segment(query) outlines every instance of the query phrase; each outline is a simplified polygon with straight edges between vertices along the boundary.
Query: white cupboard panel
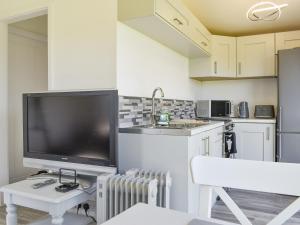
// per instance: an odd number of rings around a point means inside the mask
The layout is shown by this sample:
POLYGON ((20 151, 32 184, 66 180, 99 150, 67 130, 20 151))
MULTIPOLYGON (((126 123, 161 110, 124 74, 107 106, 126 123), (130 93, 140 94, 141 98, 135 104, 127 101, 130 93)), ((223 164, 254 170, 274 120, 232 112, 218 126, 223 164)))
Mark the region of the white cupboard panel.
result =
POLYGON ((275 76, 275 34, 265 34, 261 35, 257 35, 240 37, 237 38, 237 77, 262 77, 275 76))
POLYGON ((149 0, 145 1, 137 0, 118 0, 118 19, 122 22, 172 49, 185 56, 192 58, 203 56, 208 56, 210 53, 210 39, 211 34, 180 0, 149 0))
POLYGON ((212 64, 214 74, 220 77, 235 77, 236 75, 236 38, 234 37, 230 37, 220 36, 214 35, 212 39, 212 58, 213 66, 212 64))
POLYGON ((244 123, 235 123, 235 127, 234 129, 236 133, 237 151, 237 158, 248 160, 267 161, 274 161, 275 155, 275 124, 266 124, 244 123))
POLYGON ((236 78, 236 37, 230 37, 214 35, 213 34, 211 44, 212 45, 211 52, 211 57, 203 57, 192 59, 190 59, 190 76, 195 78, 202 79, 223 78, 236 78))
POLYGON ((290 49, 300 47, 300 31, 298 30, 299 31, 294 31, 286 32, 276 33, 276 48, 277 52, 279 50, 290 49))

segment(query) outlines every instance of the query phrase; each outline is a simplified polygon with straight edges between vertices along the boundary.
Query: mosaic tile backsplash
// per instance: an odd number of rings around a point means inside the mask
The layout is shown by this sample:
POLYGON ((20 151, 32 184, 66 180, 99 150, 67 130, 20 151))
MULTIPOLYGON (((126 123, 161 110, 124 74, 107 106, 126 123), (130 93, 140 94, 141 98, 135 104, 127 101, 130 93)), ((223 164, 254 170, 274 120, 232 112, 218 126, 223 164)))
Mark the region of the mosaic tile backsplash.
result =
MULTIPOLYGON (((119 126, 120 128, 136 126, 141 125, 147 125, 151 123, 152 103, 152 98, 139 97, 119 96, 119 126)), ((182 119, 195 118, 195 105, 193 101, 179 100, 169 99, 165 99, 156 99, 155 103, 156 105, 156 113, 158 114, 162 112, 166 112, 170 113, 172 119, 182 119)))

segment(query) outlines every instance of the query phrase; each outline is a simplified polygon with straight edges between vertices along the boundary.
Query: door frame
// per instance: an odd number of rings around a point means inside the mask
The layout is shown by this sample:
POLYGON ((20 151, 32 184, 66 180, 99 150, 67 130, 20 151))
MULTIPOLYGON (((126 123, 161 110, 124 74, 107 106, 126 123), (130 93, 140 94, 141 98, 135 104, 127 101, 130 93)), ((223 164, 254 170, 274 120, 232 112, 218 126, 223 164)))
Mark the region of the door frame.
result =
MULTIPOLYGON (((43 15, 48 14, 49 16, 49 7, 47 6, 37 8, 23 11, 16 12, 12 14, 0 18, 0 68, 0 156, 0 187, 9 183, 9 175, 8 138, 8 31, 8 25, 11 23, 20 21, 43 15)), ((3 197, 0 192, 0 206, 3 205, 3 197)))

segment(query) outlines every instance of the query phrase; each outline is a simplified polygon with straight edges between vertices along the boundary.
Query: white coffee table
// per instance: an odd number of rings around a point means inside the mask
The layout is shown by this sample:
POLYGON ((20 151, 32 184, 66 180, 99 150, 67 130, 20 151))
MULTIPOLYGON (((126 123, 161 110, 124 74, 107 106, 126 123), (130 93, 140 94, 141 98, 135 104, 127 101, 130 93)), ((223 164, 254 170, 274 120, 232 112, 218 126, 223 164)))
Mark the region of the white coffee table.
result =
POLYGON ((64 216, 67 210, 69 210, 79 204, 91 199, 94 195, 87 194, 83 191, 79 190, 75 190, 65 193, 60 193, 54 190, 57 185, 58 187, 58 183, 38 189, 34 189, 30 186, 35 183, 41 182, 41 180, 25 180, 19 182, 2 187, 0 191, 4 193, 4 202, 6 205, 7 214, 6 219, 6 225, 17 225, 17 210, 16 206, 22 206, 50 213, 52 224, 62 225, 64 221, 64 216))

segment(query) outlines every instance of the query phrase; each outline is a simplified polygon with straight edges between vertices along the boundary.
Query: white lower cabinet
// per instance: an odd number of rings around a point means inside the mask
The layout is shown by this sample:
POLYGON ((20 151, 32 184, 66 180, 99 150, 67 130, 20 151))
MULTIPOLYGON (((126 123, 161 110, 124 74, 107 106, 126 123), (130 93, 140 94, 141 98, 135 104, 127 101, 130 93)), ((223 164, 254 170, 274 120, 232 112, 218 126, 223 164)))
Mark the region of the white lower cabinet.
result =
POLYGON ((275 124, 248 123, 235 123, 235 128, 234 128, 236 135, 237 152, 236 157, 240 159, 262 161, 274 161, 275 157, 275 124))
POLYGON ((144 134, 122 133, 119 134, 119 144, 118 155, 119 161, 118 166, 119 172, 133 168, 139 168, 158 171, 170 171, 172 178, 172 182, 170 204, 171 209, 185 212, 196 215, 199 215, 199 207, 200 191, 199 186, 193 183, 190 165, 193 158, 198 155, 206 155, 218 157, 222 157, 222 148, 223 128, 222 124, 219 126, 191 136, 181 136, 144 134))

